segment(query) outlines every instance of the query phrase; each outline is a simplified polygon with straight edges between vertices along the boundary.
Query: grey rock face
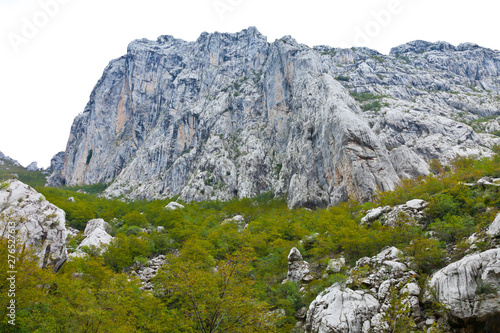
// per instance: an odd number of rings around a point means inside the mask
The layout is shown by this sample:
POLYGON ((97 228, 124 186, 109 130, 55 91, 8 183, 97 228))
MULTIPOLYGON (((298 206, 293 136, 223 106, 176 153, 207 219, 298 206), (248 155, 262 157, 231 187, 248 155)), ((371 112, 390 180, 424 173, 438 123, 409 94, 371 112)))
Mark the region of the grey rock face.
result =
POLYGON ((400 179, 429 174, 428 162, 435 158, 445 164, 458 155, 490 156, 492 145, 500 143, 500 139, 493 135, 500 127, 497 120, 483 117, 500 114, 500 101, 495 97, 499 90, 500 52, 466 44, 455 47, 447 43, 412 42, 395 48, 386 56, 369 49, 336 49, 324 46, 310 48, 287 36, 270 44, 254 27, 235 34, 204 33, 194 42, 186 42, 170 36, 160 36, 157 41, 137 40, 130 44, 126 55, 111 62, 98 82, 84 111, 73 123, 60 178, 50 177, 48 185, 110 183, 105 195, 152 199, 179 196, 183 200, 226 200, 238 197, 250 197, 268 191, 287 195, 289 207, 320 207, 355 198, 361 201, 368 201, 377 190, 391 190, 400 179))
POLYGON ((50 174, 50 175, 47 180, 47 184, 46 185, 57 187, 63 186, 64 184, 63 180, 61 178, 61 172, 63 168, 64 163, 65 153, 64 152, 60 152, 53 156, 51 160, 50 166, 47 170, 50 174))
POLYGON ((39 170, 37 162, 33 162, 27 166, 26 169, 26 170, 31 171, 37 171, 39 170))
POLYGON ((0 151, 0 165, 3 165, 7 163, 12 164, 16 166, 21 166, 19 162, 7 156, 0 151))
POLYGON ((481 253, 465 257, 459 261, 453 263, 433 274, 430 285, 435 291, 437 300, 447 306, 452 316, 464 320, 474 320, 486 322, 496 320, 500 314, 500 296, 498 292, 500 284, 500 249, 492 249, 481 253))
POLYGON ((130 198, 160 198, 180 195, 183 201, 227 199, 253 196, 262 192, 288 193, 290 206, 326 206, 351 197, 367 201, 377 189, 390 190, 399 181, 385 148, 363 118, 358 106, 346 89, 337 82, 318 52, 287 37, 270 44, 254 27, 235 34, 204 33, 194 42, 187 42, 163 35, 157 41, 137 40, 129 45, 127 55, 111 62, 98 82, 84 111, 74 120, 67 146, 65 161, 61 176, 64 183, 70 185, 102 182, 111 184, 106 193, 110 196, 124 195, 130 198))
POLYGON ((390 158, 401 178, 429 173, 423 162, 434 159, 447 163, 456 156, 467 156, 471 155, 486 156, 491 154, 490 148, 499 142, 499 138, 485 133, 494 133, 499 130, 498 117, 500 113, 500 102, 496 96, 499 92, 500 52, 468 44, 462 44, 457 47, 444 42, 431 43, 422 41, 416 41, 393 48, 389 55, 383 55, 373 50, 364 48, 348 49, 336 49, 324 46, 314 48, 321 53, 325 63, 330 64, 329 71, 335 72, 340 83, 352 93, 362 94, 367 93, 379 103, 378 107, 369 104, 375 100, 361 101, 365 117, 384 145, 395 154, 390 158))
POLYGON ((34 250, 36 255, 39 259, 39 263, 40 267, 56 267, 60 263, 66 261, 67 253, 66 243, 67 231, 65 225, 65 212, 48 202, 43 196, 27 185, 17 180, 10 180, 6 189, 0 189, 0 228, 3 235, 7 235, 11 226, 14 226, 15 234, 21 247, 25 246, 34 250))

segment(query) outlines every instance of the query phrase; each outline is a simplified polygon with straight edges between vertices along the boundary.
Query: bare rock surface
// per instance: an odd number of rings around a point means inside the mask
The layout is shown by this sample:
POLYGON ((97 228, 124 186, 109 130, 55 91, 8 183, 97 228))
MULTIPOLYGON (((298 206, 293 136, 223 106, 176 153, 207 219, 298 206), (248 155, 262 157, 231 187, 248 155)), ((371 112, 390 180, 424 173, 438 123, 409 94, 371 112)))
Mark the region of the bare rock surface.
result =
POLYGON ((449 265, 433 274, 430 285, 434 289, 438 301, 445 304, 448 308, 452 316, 464 320, 474 320, 486 322, 492 320, 496 320, 500 314, 500 297, 499 293, 500 281, 500 249, 491 249, 478 254, 467 256, 460 260, 449 265))
POLYGON ((40 258, 39 265, 42 267, 58 267, 67 257, 66 239, 68 233, 65 226, 65 212, 48 202, 44 197, 29 186, 17 180, 10 180, 6 182, 6 187, 0 189, 0 229, 3 236, 11 235, 17 238, 19 246, 25 246, 34 250, 36 255, 40 258), (15 234, 9 233, 9 230, 15 230, 15 234))
POLYGON ((61 179, 66 185, 111 183, 105 195, 133 198, 164 198, 179 195, 183 201, 202 200, 226 200, 237 197, 251 197, 264 192, 287 193, 289 207, 305 206, 309 207, 326 206, 353 197, 363 201, 369 200, 377 189, 391 190, 399 180, 385 148, 368 125, 355 101, 330 72, 319 53, 288 36, 271 43, 253 27, 234 34, 218 33, 204 33, 193 43, 162 35, 157 41, 137 40, 130 44, 126 55, 111 62, 96 86, 85 111, 75 118, 67 145, 61 179))
POLYGON ((288 268, 287 279, 284 281, 299 282, 310 282, 313 278, 310 267, 309 263, 303 260, 303 257, 298 249, 294 247, 291 250, 288 256, 288 268))

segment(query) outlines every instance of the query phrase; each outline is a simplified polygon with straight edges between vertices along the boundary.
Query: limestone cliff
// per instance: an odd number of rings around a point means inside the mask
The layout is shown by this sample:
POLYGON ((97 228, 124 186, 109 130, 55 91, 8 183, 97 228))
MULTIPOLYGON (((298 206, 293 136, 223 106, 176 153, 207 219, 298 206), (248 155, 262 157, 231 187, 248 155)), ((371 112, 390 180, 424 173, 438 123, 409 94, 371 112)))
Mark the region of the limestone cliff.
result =
POLYGON ((112 182, 106 193, 111 196, 125 195, 132 198, 155 198, 178 195, 184 200, 210 200, 252 196, 269 191, 288 194, 290 206, 325 206, 351 197, 367 201, 377 189, 389 190, 399 181, 385 149, 363 118, 355 101, 327 69, 318 52, 287 37, 270 44, 254 27, 235 34, 203 33, 196 42, 187 42, 163 35, 157 41, 139 40, 130 44, 126 55, 110 63, 94 90, 85 111, 75 119, 67 146, 61 178, 68 185, 112 182))
MULTIPOLYGON (((162 35, 157 41, 137 40, 129 45, 126 55, 110 63, 96 86, 84 111, 74 121, 66 149, 63 169, 48 185, 110 183, 105 195, 135 198, 160 198, 178 195, 184 200, 225 200, 237 197, 248 197, 269 191, 288 196, 289 206, 327 206, 353 197, 361 201, 369 200, 376 190, 391 190, 400 179, 429 173, 428 160, 436 158, 445 163, 458 154, 491 154, 489 148, 498 141, 493 135, 479 134, 466 123, 481 116, 496 114, 500 108, 492 92, 497 92, 498 52, 467 45, 439 49, 435 44, 415 42, 395 48, 388 57, 367 49, 345 50, 301 45, 288 36, 270 43, 253 27, 237 33, 204 33, 193 43, 162 35), (463 119, 457 119, 457 108, 461 110, 463 119), (478 96, 465 95, 475 90, 478 96)), ((498 124, 488 124, 494 130, 498 124)))

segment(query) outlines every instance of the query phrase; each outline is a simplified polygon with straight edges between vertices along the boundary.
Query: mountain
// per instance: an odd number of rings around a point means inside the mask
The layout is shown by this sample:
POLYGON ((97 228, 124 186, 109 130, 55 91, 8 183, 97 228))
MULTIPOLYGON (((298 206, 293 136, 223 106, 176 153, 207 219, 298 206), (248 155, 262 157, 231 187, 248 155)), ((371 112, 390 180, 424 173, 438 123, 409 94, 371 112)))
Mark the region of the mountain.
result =
POLYGON ((10 165, 14 166, 21 167, 21 164, 17 161, 13 159, 8 156, 7 156, 0 151, 0 165, 10 165))
POLYGON ((126 55, 111 62, 94 89, 85 110, 74 120, 65 153, 63 168, 47 182, 49 186, 105 183, 109 185, 105 193, 108 197, 122 196, 133 199, 153 199, 178 196, 184 201, 227 200, 237 197, 250 197, 266 192, 287 195, 289 207, 324 207, 352 198, 367 202, 377 190, 392 190, 401 179, 429 174, 431 160, 445 164, 458 155, 490 156, 492 146, 500 142, 496 135, 500 127, 495 117, 500 111, 498 76, 500 68, 500 53, 468 43, 455 47, 446 43, 413 42, 394 48, 388 56, 366 48, 338 49, 325 46, 310 48, 287 36, 271 43, 253 27, 237 33, 204 33, 193 43, 162 35, 156 41, 136 40, 129 45, 126 55))

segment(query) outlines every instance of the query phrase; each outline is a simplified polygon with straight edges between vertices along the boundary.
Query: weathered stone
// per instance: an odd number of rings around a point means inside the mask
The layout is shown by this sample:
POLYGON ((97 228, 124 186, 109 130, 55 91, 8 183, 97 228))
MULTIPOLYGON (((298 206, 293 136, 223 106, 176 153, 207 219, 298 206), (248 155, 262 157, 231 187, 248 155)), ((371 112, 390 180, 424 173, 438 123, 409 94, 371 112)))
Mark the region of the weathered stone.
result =
POLYGON ((169 210, 172 210, 183 209, 186 208, 182 205, 176 202, 170 202, 165 208, 169 210))
POLYGON ((364 327, 366 328, 365 322, 369 322, 377 312, 380 305, 378 301, 371 295, 362 291, 354 291, 348 288, 343 288, 338 284, 334 284, 332 287, 328 288, 319 295, 311 304, 307 313, 306 328, 306 332, 310 333, 351 332, 362 332, 364 327))
POLYGON ((493 236, 495 237, 500 236, 500 214, 497 214, 496 218, 494 220, 490 226, 488 228, 486 232, 488 235, 493 236))
POLYGON ((27 166, 26 169, 26 170, 34 172, 34 171, 38 171, 39 170, 37 162, 33 162, 27 166))
POLYGON ((137 40, 129 45, 127 55, 111 62, 95 89, 85 110, 75 119, 67 145, 65 162, 61 176, 64 183, 69 185, 102 183, 112 183, 105 192, 107 196, 125 195, 130 198, 162 198, 180 195, 183 201, 229 199, 236 197, 248 197, 271 191, 277 194, 288 194, 288 206, 320 207, 346 200, 351 197, 367 202, 377 190, 390 190, 398 183, 399 179, 387 155, 387 151, 365 121, 355 101, 330 73, 319 52, 286 37, 271 43, 253 27, 234 34, 204 33, 194 42, 187 42, 163 35, 157 41, 137 40))
POLYGON ((10 230, 14 230, 20 246, 25 246, 34 250, 36 255, 39 259, 39 265, 42 267, 58 267, 65 261, 67 256, 66 239, 68 233, 65 226, 65 212, 48 202, 44 197, 29 186, 17 180, 8 180, 6 188, 0 189, 0 229, 3 235, 7 235, 10 230), (14 223, 14 229, 10 229, 9 223, 14 223))
POLYGON ((287 280, 294 282, 310 282, 313 278, 311 274, 310 266, 307 262, 303 260, 302 256, 299 250, 294 247, 291 250, 288 257, 288 269, 287 280))
POLYGON ((449 265, 433 274, 430 284, 436 295, 437 301, 445 304, 450 311, 451 315, 462 320, 474 320, 482 322, 494 321, 500 314, 500 297, 498 290, 500 283, 500 249, 490 249, 490 250, 474 255, 467 256, 460 260, 449 265))
POLYGON ((102 219, 94 219, 87 222, 84 232, 84 236, 88 236, 92 234, 96 229, 101 229, 107 232, 107 233, 111 232, 111 226, 106 222, 102 219))
POLYGON ((342 258, 334 259, 330 259, 326 269, 327 272, 335 273, 339 273, 345 265, 346 263, 345 258, 341 257, 342 258))

